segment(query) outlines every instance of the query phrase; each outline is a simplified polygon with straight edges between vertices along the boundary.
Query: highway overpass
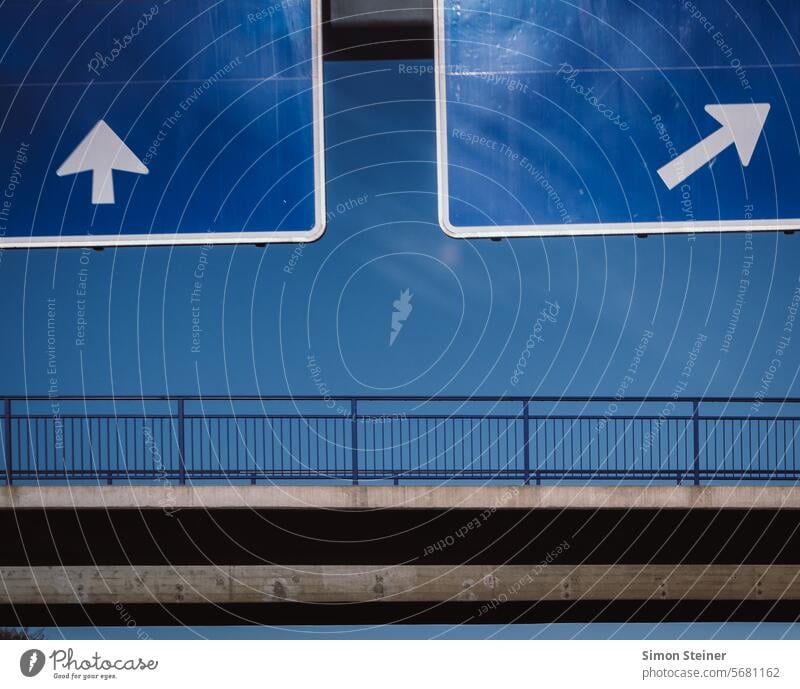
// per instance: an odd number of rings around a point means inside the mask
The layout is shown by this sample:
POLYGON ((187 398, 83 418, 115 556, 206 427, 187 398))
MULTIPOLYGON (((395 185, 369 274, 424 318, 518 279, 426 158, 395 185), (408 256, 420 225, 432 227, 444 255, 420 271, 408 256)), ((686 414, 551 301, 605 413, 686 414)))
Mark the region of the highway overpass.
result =
POLYGON ((799 400, 746 399, 453 397, 422 398, 238 397, 8 397, 3 403, 0 503, 0 625, 232 624, 300 624, 645 620, 795 620, 800 614, 800 464, 795 440, 800 427, 799 400))
POLYGON ((527 621, 796 620, 800 611, 800 490, 789 486, 248 486, 113 486, 13 486, 0 489, 0 523, 6 536, 0 549, 0 624, 51 625, 196 624, 494 623, 527 621))

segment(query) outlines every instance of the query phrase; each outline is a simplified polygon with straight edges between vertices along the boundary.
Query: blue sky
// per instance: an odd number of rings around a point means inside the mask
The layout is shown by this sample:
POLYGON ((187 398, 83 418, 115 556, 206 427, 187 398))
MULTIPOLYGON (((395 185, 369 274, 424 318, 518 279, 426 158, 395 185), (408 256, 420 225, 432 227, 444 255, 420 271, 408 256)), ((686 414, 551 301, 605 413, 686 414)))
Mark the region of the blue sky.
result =
MULTIPOLYGON (((54 299, 58 390, 64 394, 208 393, 315 394, 320 380, 335 394, 504 394, 614 394, 645 332, 653 334, 627 394, 670 394, 699 335, 706 338, 684 394, 754 395, 773 357, 799 275, 800 237, 774 233, 743 235, 616 237, 458 241, 443 235, 436 220, 433 75, 400 72, 396 63, 334 63, 327 65, 328 229, 320 241, 306 246, 131 248, 98 252, 73 250, 4 251, 0 265, 1 314, 6 325, 0 334, 0 355, 10 363, 2 372, 3 392, 41 394, 48 389, 47 356, 48 300, 54 299), (557 320, 546 323, 527 370, 514 386, 511 374, 546 302, 559 304, 557 320), (406 288, 411 291, 413 309, 393 345, 389 344, 393 303, 406 288), (191 309, 196 273, 200 275, 199 312, 191 309), (752 260, 748 286, 740 293, 741 269, 752 260), (322 371, 316 382, 309 373, 308 357, 312 355, 322 371), (740 315, 724 352, 725 335, 735 312, 740 315), (86 317, 85 338, 76 345, 80 316, 86 317), (86 288, 85 314, 75 292, 86 288), (198 344, 193 341, 193 316, 201 331, 198 344)), ((800 344, 795 340, 786 348, 780 372, 769 385, 769 395, 796 394, 800 344)))
POLYGON ((493 625, 405 625, 370 627, 202 627, 179 629, 166 627, 96 628, 66 628, 46 630, 46 639, 192 639, 197 638, 220 639, 279 639, 302 640, 339 639, 553 639, 559 640, 576 639, 588 640, 597 639, 635 640, 640 639, 662 640, 677 639, 699 640, 776 639, 800 639, 800 629, 795 625, 773 623, 763 624, 736 623, 658 624, 601 624, 512 625, 499 626, 493 625))

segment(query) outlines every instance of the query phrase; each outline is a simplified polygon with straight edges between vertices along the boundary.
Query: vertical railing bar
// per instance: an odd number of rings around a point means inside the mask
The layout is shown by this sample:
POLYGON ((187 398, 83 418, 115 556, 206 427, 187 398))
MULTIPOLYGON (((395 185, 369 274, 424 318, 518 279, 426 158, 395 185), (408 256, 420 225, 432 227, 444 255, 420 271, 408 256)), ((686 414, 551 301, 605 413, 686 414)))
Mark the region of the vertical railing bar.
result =
POLYGON ((575 474, 574 449, 574 419, 570 419, 566 422, 569 424, 569 434, 564 430, 564 444, 566 449, 566 440, 568 436, 570 442, 569 463, 569 470, 571 474, 575 474))
POLYGON ((23 426, 22 419, 18 419, 18 422, 14 426, 16 430, 17 440, 17 444, 19 455, 18 465, 22 468, 23 462, 23 446, 25 449, 25 459, 29 461, 30 447, 29 430, 24 434, 25 440, 23 444, 23 426))
MULTIPOLYGON (((517 468, 512 466, 511 462, 510 447, 510 436, 511 428, 515 421, 511 421, 505 420, 505 430, 504 434, 505 438, 505 461, 506 467, 510 470, 517 468)), ((447 440, 445 435, 445 444, 447 440)))
POLYGON ((311 452, 311 445, 310 418, 302 418, 301 421, 306 427, 306 443, 307 455, 308 471, 310 475, 312 473, 311 452))
MULTIPOLYGON (((447 430, 448 428, 452 429, 453 425, 449 418, 442 418, 438 420, 441 422, 442 430, 442 465, 445 476, 452 476, 454 469, 451 470, 450 466, 448 464, 448 448, 453 451, 453 443, 449 443, 447 440, 447 430)), ((453 437, 453 442, 455 442, 455 434, 453 437)))
POLYGON ((739 433, 735 437, 733 443, 733 454, 732 469, 735 470, 736 468, 736 448, 737 440, 738 438, 739 449, 740 469, 743 465, 742 444, 743 425, 743 421, 739 419, 738 423, 739 427, 739 433))
MULTIPOLYGON (((90 418, 88 426, 89 434, 88 441, 94 480, 99 480, 99 467, 98 462, 100 459, 97 455, 96 451, 97 447, 94 441, 94 435, 93 430, 95 423, 93 422, 97 421, 97 429, 98 445, 99 443, 100 427, 99 420, 90 418)), ((54 465, 55 467, 57 448, 57 443, 54 446, 54 465)), ((56 422, 54 420, 54 428, 56 422)))
MULTIPOLYGON (((133 447, 133 452, 135 460, 135 467, 141 469, 142 474, 146 474, 146 468, 144 458, 144 454, 140 455, 138 449, 139 434, 137 432, 137 418, 126 419, 126 423, 130 422, 132 427, 133 447)), ((83 442, 82 440, 81 452, 83 458, 83 442)))
MULTIPOLYGON (((474 429, 474 419, 468 419, 469 425, 470 449, 470 465, 474 465, 474 457, 475 453, 474 448, 474 440, 475 440, 473 431, 474 429)), ((462 471, 466 471, 466 466, 462 466, 462 471)))
POLYGON ((729 424, 727 420, 723 420, 722 425, 722 440, 723 454, 722 469, 723 473, 727 470, 728 458, 727 433, 727 428, 729 424))
MULTIPOLYGON (((320 428, 320 423, 321 419, 315 417, 315 432, 316 436, 315 440, 316 450, 316 460, 315 464, 316 468, 318 474, 322 472, 322 467, 320 447, 320 439, 321 435, 320 428)), ((327 475, 327 471, 323 472, 328 476, 327 475)))
MULTIPOLYGON (((121 426, 120 440, 122 452, 125 459, 126 467, 128 473, 131 474, 130 457, 128 438, 128 426, 126 420, 120 417, 117 421, 118 426, 121 426)), ((133 471, 135 472, 136 468, 135 459, 134 457, 133 464, 133 471)), ((73 464, 75 464, 75 459, 73 459, 73 464)))
MULTIPOLYGON (((206 445, 207 449, 206 456, 210 468, 215 453, 214 449, 213 426, 213 419, 209 418, 208 415, 204 414, 201 423, 200 432, 205 432, 206 445)), ((201 471, 205 464, 205 459, 201 451, 200 464, 201 471)))
MULTIPOLYGON (((488 415, 483 422, 487 428, 486 463, 486 470, 490 475, 494 475, 492 461, 492 450, 493 446, 492 435, 492 419, 488 415)), ((483 470, 483 463, 482 466, 482 476, 485 472, 483 470)))
POLYGON ((438 419, 432 419, 431 422, 433 425, 434 435, 433 439, 434 453, 435 466, 438 472, 439 463, 438 448, 438 419))
MULTIPOLYGON (((452 441, 450 445, 451 457, 450 475, 455 475, 457 468, 457 450, 459 443, 457 431, 457 419, 451 417, 448 419, 452 441)), ((447 469, 447 461, 445 461, 445 466, 447 469)), ((445 441, 447 441, 447 437, 445 434, 445 441)))
MULTIPOLYGON (((106 428, 106 442, 107 464, 107 484, 111 486, 113 479, 113 473, 111 463, 111 454, 110 431, 110 419, 106 418, 105 420, 106 428)), ((65 426, 64 449, 64 463, 66 466, 66 428, 65 426)))
MULTIPOLYGON (((430 451, 430 427, 431 419, 425 419, 424 422, 425 427, 424 436, 426 440, 425 455, 425 460, 423 464, 426 471, 431 471, 430 467, 433 466, 433 471, 435 471, 435 463, 432 466, 431 462, 432 457, 430 451)), ((434 452, 435 455, 435 449, 434 452)))
POLYGON ((664 449, 664 435, 662 430, 664 425, 664 418, 657 419, 656 425, 655 438, 651 438, 651 449, 653 449, 654 453, 651 457, 651 463, 649 469, 650 476, 656 476, 663 461, 664 449))
POLYGON ((736 421, 730 421, 728 424, 731 430, 731 441, 729 445, 726 439, 725 454, 726 459, 725 464, 725 472, 732 471, 736 468, 736 421))
MULTIPOLYGON (((233 418, 228 420, 228 437, 230 437, 230 430, 233 429, 233 445, 236 450, 236 464, 235 475, 238 476, 241 469, 241 462, 240 455, 242 434, 239 430, 239 420, 234 414, 233 418)), ((302 451, 302 440, 300 437, 300 428, 298 426, 297 433, 298 443, 302 451)), ((230 467, 223 468, 223 474, 225 470, 230 468, 230 467)))
POLYGON ((12 422, 11 424, 12 403, 11 399, 6 398, 4 402, 4 459, 6 482, 9 486, 13 484, 12 449, 12 422))
POLYGON ((393 477, 392 476, 391 470, 387 469, 386 458, 386 424, 390 422, 386 414, 378 414, 374 421, 373 439, 380 435, 380 444, 378 445, 376 439, 374 442, 373 452, 375 477, 385 480, 393 477))
POLYGON ((422 457, 422 440, 420 440, 419 429, 419 417, 413 420, 417 426, 417 432, 413 435, 417 442, 417 476, 420 476, 422 473, 422 462, 420 462, 420 457, 422 457))
POLYGON ((501 455, 501 446, 500 423, 499 419, 495 418, 495 439, 494 444, 496 460, 496 468, 495 470, 499 476, 502 470, 501 455))
MULTIPOLYGON (((523 467, 524 485, 529 485, 531 478, 529 436, 529 402, 527 399, 523 404, 523 467)), ((540 486, 540 477, 537 469, 536 482, 540 486)))
POLYGON ((351 450, 352 458, 351 462, 352 476, 352 484, 357 486, 359 482, 358 461, 358 438, 357 415, 357 399, 352 397, 350 401, 351 409, 351 450))
POLYGON ((771 422, 765 422, 767 426, 766 435, 767 433, 767 452, 765 465, 762 470, 760 466, 760 474, 768 469, 772 462, 772 457, 777 455, 777 435, 775 423, 771 422), (774 437, 774 452, 771 452, 770 447, 770 441, 771 437, 774 437))
MULTIPOLYGON (((82 471, 86 469, 85 456, 85 424, 89 419, 83 418, 80 423, 81 430, 80 439, 80 456, 81 460, 80 467, 82 471)), ((38 464, 38 452, 37 454, 37 466, 38 464)), ((38 432, 37 434, 37 444, 38 442, 38 432)))
POLYGON ((564 423, 563 419, 555 419, 553 425, 553 433, 554 461, 561 472, 564 472, 565 468, 564 455, 564 423), (561 461, 558 461, 559 449, 561 453, 561 461), (560 433, 557 432, 557 424, 560 424, 560 433))
POLYGON ((250 484, 255 486, 258 472, 258 439, 259 435, 257 431, 257 425, 258 419, 254 418, 251 420, 252 424, 252 439, 253 437, 252 452, 248 455, 249 465, 248 469, 250 476, 250 484))
POLYGON ((699 403, 695 398, 692 402, 693 445, 693 483, 697 486, 700 482, 700 451, 699 418, 699 403))
POLYGON ((501 440, 500 421, 499 417, 494 419, 495 425, 495 439, 493 444, 495 449, 496 465, 493 470, 496 476, 500 476, 504 471, 501 458, 501 440))
MULTIPOLYGON (((261 420, 261 450, 263 454, 261 461, 261 475, 264 476, 267 474, 267 461, 268 457, 267 446, 267 423, 269 419, 265 413, 261 420)), ((272 426, 270 426, 270 430, 272 430, 272 426)))
POLYGON ((370 471, 372 478, 385 478, 385 474, 383 468, 383 460, 377 440, 378 432, 378 423, 382 424, 381 415, 377 414, 370 420, 372 440, 370 471), (379 463, 379 452, 381 461, 379 463))
MULTIPOLYGON (((546 469, 549 459, 549 439, 548 426, 549 420, 547 419, 542 420, 542 425, 544 432, 544 459, 545 467, 546 469)), ((541 463, 537 460, 537 472, 541 463)), ((537 422, 537 435, 538 433, 538 420, 537 422)))
POLYGON ((405 424, 401 424, 399 428, 400 458, 400 465, 402 470, 409 476, 413 476, 412 465, 412 425, 413 419, 408 417, 405 424), (404 426, 406 430, 407 442, 403 440, 403 430, 404 426), (406 456, 407 458, 407 467, 406 464, 406 456), (404 448, 406 451, 404 455, 404 448))
MULTIPOLYGON (((683 474, 685 477, 688 472, 689 466, 689 429, 685 421, 683 421, 684 426, 683 429, 683 462, 680 463, 683 464, 683 474)), ((678 459, 680 460, 680 456, 678 459)))
POLYGON ((385 479, 392 475, 387 471, 386 464, 386 427, 387 419, 382 417, 380 426, 381 444, 381 449, 380 453, 381 463, 381 477, 385 479))
POLYGON ((478 458, 479 462, 478 467, 479 472, 482 472, 483 468, 483 461, 484 457, 483 448, 483 433, 482 429, 483 427, 484 419, 480 418, 477 420, 478 426, 478 458))
MULTIPOLYGON (((492 469, 492 447, 493 445, 491 431, 491 417, 484 413, 483 417, 479 421, 482 428, 485 424, 486 430, 486 439, 485 452, 482 450, 480 472, 480 476, 490 476, 493 478, 497 478, 492 469)), ((481 437, 484 435, 481 430, 481 437)), ((482 449, 483 448, 483 444, 481 440, 482 449)))
MULTIPOLYGON (((764 458, 764 467, 768 467, 770 463, 771 451, 771 427, 769 421, 764 421, 765 426, 766 448, 766 454, 764 458)), ((760 476, 763 470, 761 461, 760 463, 759 461, 758 474, 760 476)))
MULTIPOLYGON (((25 449, 25 463, 29 471, 30 470, 31 462, 31 454, 33 450, 31 434, 31 420, 27 418, 27 422, 23 425, 21 422, 17 424, 18 445, 21 454, 22 446, 23 429, 24 427, 25 449)), ((22 456, 20 456, 19 463, 21 470, 23 467, 22 456)))
POLYGON ((30 475, 35 474, 37 460, 38 428, 38 419, 29 420, 25 426, 26 430, 27 448, 27 470, 30 475))
MULTIPOLYGON (((48 427, 52 424, 52 437, 53 455, 55 458, 56 447, 56 421, 54 416, 52 420, 48 419, 43 421, 43 429, 44 461, 44 465, 41 469, 43 474, 46 475, 49 469, 50 461, 50 444, 48 431, 48 427)), ((39 463, 37 460, 37 480, 40 469, 39 463)), ((55 466, 55 459, 53 461, 53 466, 55 466)))
POLYGON ((178 426, 177 430, 178 438, 179 480, 179 485, 185 485, 186 481, 186 467, 184 427, 185 419, 185 402, 184 398, 177 398, 178 426))
MULTIPOLYGON (((764 444, 763 440, 758 444, 757 453, 757 470, 760 471, 762 450, 764 444)), ((757 422, 757 435, 759 438, 762 437, 761 427, 761 422, 759 419, 757 422)))
POLYGON ((255 419, 245 416, 244 421, 244 458, 245 462, 244 467, 240 471, 242 478, 250 478, 252 485, 253 469, 253 462, 255 455, 256 438, 255 419), (251 424, 253 428, 253 445, 251 450, 250 439, 250 428, 251 424))
POLYGON ((286 422, 288 426, 288 433, 289 439, 288 448, 289 456, 288 458, 290 463, 289 468, 288 475, 292 475, 293 472, 297 474, 302 473, 297 470, 295 462, 296 452, 294 444, 294 434, 293 430, 294 428, 293 419, 289 418, 286 422))
POLYGON ((575 419, 570 419, 570 461, 572 470, 574 471, 575 466, 575 449, 574 445, 575 437, 575 419))
MULTIPOLYGON (((668 420, 667 425, 667 455, 666 470, 669 474, 672 466, 673 446, 672 441, 671 422, 673 426, 676 423, 671 420, 668 420)), ((677 438, 677 431, 676 433, 676 440, 677 438)))
POLYGON ((394 484, 398 485, 399 481, 398 474, 395 470, 395 465, 394 458, 395 454, 394 433, 394 427, 395 423, 394 419, 390 419, 390 451, 389 453, 390 469, 394 477, 394 484))
POLYGON ((333 429, 333 444, 332 448, 333 456, 333 467, 332 471, 334 475, 340 478, 346 475, 348 472, 346 465, 346 460, 342 460, 341 465, 339 458, 344 455, 344 449, 346 434, 346 420, 338 418, 331 421, 333 429), (339 439, 339 432, 340 428, 342 432, 342 439, 340 443, 339 439))
POLYGON ((275 460, 276 446, 278 451, 279 463, 279 468, 277 472, 279 477, 283 478, 284 474, 284 451, 283 434, 284 418, 273 419, 271 427, 273 435, 272 441, 273 465, 275 464, 275 460), (275 421, 278 420, 278 433, 275 432, 275 421))
POLYGON ((420 473, 420 464, 419 459, 420 455, 419 444, 419 419, 412 417, 409 421, 408 453, 409 463, 409 472, 418 476, 420 473))
MULTIPOLYGON (((209 467, 211 466, 215 452, 213 430, 213 417, 212 419, 204 408, 198 418, 190 423, 191 432, 195 434, 195 424, 198 439, 199 453, 197 457, 192 456, 189 469, 191 473, 196 472, 201 475, 207 462, 209 467)), ((179 472, 179 460, 175 462, 175 453, 177 448, 170 441, 170 465, 176 473, 179 472)))
MULTIPOLYGON (((239 420, 234 414, 234 418, 228 421, 229 430, 232 425, 234 446, 235 452, 235 475, 238 475, 240 470, 240 459, 241 439, 242 435, 240 431, 239 420)), ((223 472, 224 474, 226 469, 230 469, 230 466, 223 468, 223 472)), ((246 430, 246 423, 245 428, 246 430)))

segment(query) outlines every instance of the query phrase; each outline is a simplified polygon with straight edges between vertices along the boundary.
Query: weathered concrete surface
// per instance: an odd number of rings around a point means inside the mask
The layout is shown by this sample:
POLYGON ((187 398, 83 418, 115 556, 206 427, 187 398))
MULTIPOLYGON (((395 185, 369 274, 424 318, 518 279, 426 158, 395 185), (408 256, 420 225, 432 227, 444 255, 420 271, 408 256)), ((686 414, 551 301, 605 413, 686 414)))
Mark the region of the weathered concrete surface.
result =
POLYGON ((800 509, 800 487, 788 486, 598 486, 594 485, 574 486, 287 486, 166 486, 115 485, 111 486, 0 486, 0 509, 74 509, 287 509, 312 508, 353 510, 404 509, 770 509, 800 509))
POLYGON ((8 567, 0 568, 0 604, 37 604, 248 603, 294 602, 307 603, 388 602, 499 601, 654 600, 800 600, 800 566, 794 565, 678 565, 589 565, 575 566, 552 564, 548 566, 397 566, 385 569, 365 566, 243 566, 223 567, 201 566, 8 567))

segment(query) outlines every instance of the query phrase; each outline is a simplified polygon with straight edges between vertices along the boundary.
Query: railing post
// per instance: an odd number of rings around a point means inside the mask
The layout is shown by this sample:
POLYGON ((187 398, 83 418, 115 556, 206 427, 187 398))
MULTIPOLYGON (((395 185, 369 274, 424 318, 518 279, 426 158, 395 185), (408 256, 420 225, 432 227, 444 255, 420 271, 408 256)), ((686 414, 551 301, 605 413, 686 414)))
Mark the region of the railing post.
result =
POLYGON ((693 445, 693 479, 694 485, 699 485, 700 481, 700 446, 699 423, 699 402, 695 399, 692 403, 693 445))
POLYGON ((182 397, 177 400, 178 410, 178 443, 179 465, 179 485, 185 485, 186 481, 185 443, 185 424, 184 413, 185 401, 182 397))
POLYGON ((352 430, 351 435, 352 459, 352 481, 353 485, 358 485, 358 451, 357 442, 358 438, 357 427, 357 400, 353 398, 351 401, 351 426, 352 430))
MULTIPOLYGON (((530 485, 530 460, 529 437, 529 402, 527 400, 523 402, 523 435, 524 447, 523 451, 524 465, 524 485, 530 485)), ((537 484, 539 482, 537 476, 537 484)))
POLYGON ((4 404, 4 457, 6 480, 7 485, 12 485, 12 457, 11 434, 11 400, 6 397, 4 404))

